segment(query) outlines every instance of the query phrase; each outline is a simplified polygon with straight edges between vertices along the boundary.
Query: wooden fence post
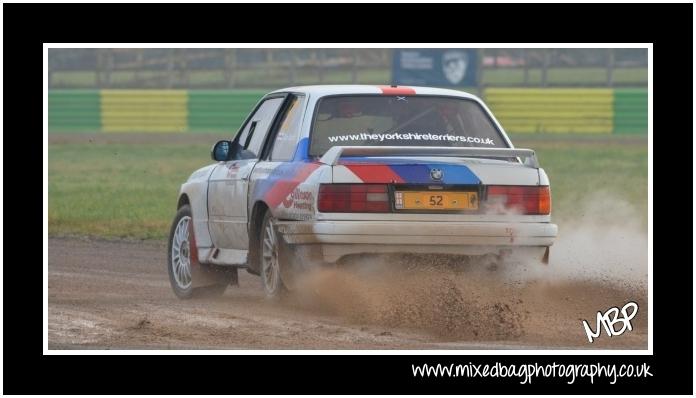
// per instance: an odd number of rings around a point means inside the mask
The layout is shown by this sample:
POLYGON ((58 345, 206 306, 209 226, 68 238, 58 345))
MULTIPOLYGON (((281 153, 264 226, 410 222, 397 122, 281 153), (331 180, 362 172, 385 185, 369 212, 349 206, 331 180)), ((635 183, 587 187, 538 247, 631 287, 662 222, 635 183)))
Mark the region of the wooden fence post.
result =
POLYGON ((173 87, 174 83, 175 58, 175 54, 176 50, 172 48, 173 49, 169 49, 169 51, 167 61, 167 88, 171 89, 173 87))
POLYGON ((231 88, 235 87, 235 82, 236 56, 236 49, 232 48, 225 51, 225 66, 224 75, 226 87, 231 88))
POLYGON ((356 49, 352 49, 352 56, 353 60, 351 72, 351 80, 353 84, 357 84, 357 72, 358 56, 357 51, 356 49))
POLYGON ((297 69, 296 50, 294 49, 290 49, 290 81, 291 85, 295 86, 297 79, 297 69))
POLYGON ((136 55, 136 63, 134 74, 134 83, 135 87, 142 87, 141 82, 142 77, 141 72, 144 67, 144 53, 145 49, 142 48, 137 50, 136 55))
POLYGON ((97 63, 96 84, 98 88, 107 88, 111 86, 111 73, 113 66, 113 49, 102 49, 97 51, 97 63))
POLYGON ((527 49, 522 49, 523 53, 524 71, 524 86, 529 86, 529 68, 528 64, 529 62, 529 58, 527 49))
POLYGON ((485 54, 484 49, 479 48, 477 51, 477 62, 476 66, 477 70, 477 84, 478 94, 481 98, 483 95, 483 91, 485 87, 483 79, 484 77, 484 69, 483 67, 485 54))
POLYGON ((319 67, 319 82, 322 83, 324 82, 324 58, 325 56, 324 49, 318 49, 319 67))
POLYGON ((550 63, 551 53, 552 50, 548 49, 547 48, 544 52, 542 69, 541 72, 541 83, 542 87, 547 87, 548 83, 547 78, 547 74, 550 63))
POLYGON ((613 49, 608 49, 607 71, 607 85, 612 88, 614 84, 613 79, 613 75, 615 64, 615 50, 613 49))
POLYGON ((181 83, 183 87, 187 87, 189 84, 189 71, 187 59, 187 53, 183 50, 179 50, 179 64, 181 68, 181 83))

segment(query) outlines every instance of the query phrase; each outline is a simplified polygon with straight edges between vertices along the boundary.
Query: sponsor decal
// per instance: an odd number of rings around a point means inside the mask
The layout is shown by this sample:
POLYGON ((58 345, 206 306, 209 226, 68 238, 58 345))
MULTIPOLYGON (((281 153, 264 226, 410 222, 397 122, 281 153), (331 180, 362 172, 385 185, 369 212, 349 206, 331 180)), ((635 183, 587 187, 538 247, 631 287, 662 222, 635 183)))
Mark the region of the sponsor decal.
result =
POLYGON ((360 141, 362 145, 366 145, 371 141, 377 142, 392 141, 409 141, 452 142, 471 143, 495 146, 496 144, 492 138, 461 136, 449 134, 417 133, 350 133, 348 134, 337 135, 327 137, 330 143, 337 143, 353 141, 360 141))
POLYGON ((255 185, 252 196, 254 199, 261 198, 272 208, 276 208, 285 201, 288 196, 318 168, 321 166, 317 163, 299 162, 289 162, 278 165, 264 178, 260 178, 255 185))
POLYGON ((303 211, 308 212, 314 212, 314 194, 310 191, 306 191, 296 188, 282 203, 285 208, 290 209, 294 209, 303 211))

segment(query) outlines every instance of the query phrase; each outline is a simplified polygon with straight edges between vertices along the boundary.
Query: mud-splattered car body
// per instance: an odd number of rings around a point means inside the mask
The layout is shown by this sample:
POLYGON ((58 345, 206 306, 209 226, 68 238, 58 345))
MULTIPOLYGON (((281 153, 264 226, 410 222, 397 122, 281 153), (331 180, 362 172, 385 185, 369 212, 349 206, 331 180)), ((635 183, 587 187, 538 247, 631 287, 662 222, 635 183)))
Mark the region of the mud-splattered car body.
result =
MULTIPOLYGON (((527 250, 540 259, 547 258, 558 228, 550 221, 550 182, 532 150, 516 149, 484 103, 475 96, 459 91, 419 87, 328 85, 287 88, 270 93, 260 101, 234 137, 225 144, 225 153, 212 155, 222 160, 196 171, 181 187, 179 205, 187 204, 191 207, 194 247, 191 251, 201 264, 251 266, 251 272, 258 273, 250 260, 261 245, 256 239, 263 215, 270 212, 275 230, 286 246, 304 250, 326 262, 334 262, 346 255, 365 253, 442 253, 468 255, 501 254, 514 250, 527 250)), ((212 151, 221 150, 218 142, 212 151)))

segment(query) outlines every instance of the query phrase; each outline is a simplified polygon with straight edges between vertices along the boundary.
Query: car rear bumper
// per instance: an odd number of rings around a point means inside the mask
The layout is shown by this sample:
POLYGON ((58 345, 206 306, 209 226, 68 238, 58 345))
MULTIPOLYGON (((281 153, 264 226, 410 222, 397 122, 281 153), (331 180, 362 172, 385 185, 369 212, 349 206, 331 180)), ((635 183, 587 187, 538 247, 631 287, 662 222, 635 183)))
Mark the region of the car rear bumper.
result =
POLYGON ((557 225, 548 223, 463 222, 384 221, 284 221, 277 223, 278 231, 287 243, 293 245, 315 245, 320 247, 325 261, 333 262, 348 254, 371 253, 433 253, 474 255, 496 253, 504 249, 519 248, 538 249, 543 250, 552 245, 557 234, 557 225))

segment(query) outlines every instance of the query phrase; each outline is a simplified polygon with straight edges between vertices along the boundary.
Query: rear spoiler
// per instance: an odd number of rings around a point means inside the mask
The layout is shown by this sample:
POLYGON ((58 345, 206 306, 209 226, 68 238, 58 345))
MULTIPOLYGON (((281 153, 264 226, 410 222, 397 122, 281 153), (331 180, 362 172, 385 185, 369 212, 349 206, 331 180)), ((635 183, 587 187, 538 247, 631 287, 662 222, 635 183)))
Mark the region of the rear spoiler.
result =
POLYGON ((517 157, 525 158, 524 165, 534 168, 539 168, 538 160, 534 151, 530 149, 492 148, 466 147, 395 146, 333 146, 320 158, 319 162, 331 166, 336 165, 342 156, 370 156, 393 155, 428 156, 480 157, 508 158, 517 157))

